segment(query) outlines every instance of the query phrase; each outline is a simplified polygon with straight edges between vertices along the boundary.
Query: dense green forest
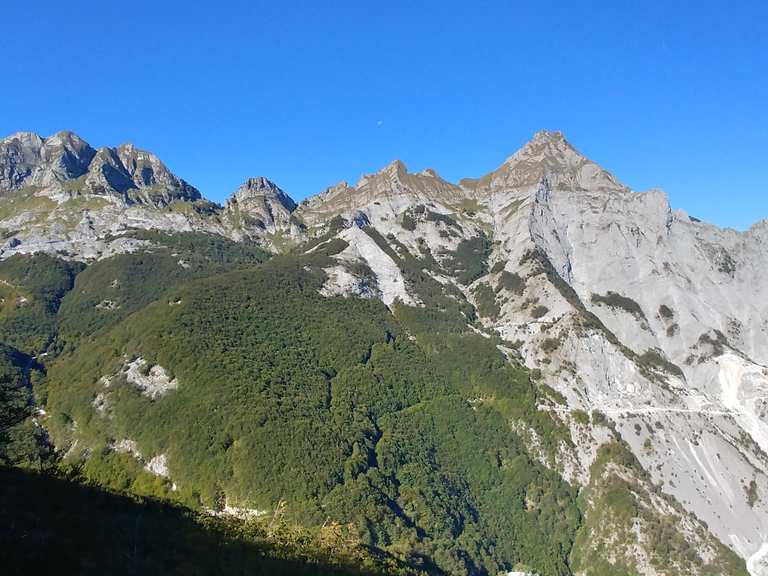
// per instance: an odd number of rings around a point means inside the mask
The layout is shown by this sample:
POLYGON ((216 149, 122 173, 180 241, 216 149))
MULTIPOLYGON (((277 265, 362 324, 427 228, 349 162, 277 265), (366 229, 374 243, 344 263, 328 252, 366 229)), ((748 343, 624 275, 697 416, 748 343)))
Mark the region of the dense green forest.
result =
MULTIPOLYGON (((537 406, 550 400, 525 369, 503 355, 498 338, 471 330, 477 312, 457 288, 440 284, 423 271, 440 266, 430 253, 413 255, 395 240, 365 230, 398 263, 410 288, 426 306, 385 305, 378 300, 321 296, 326 267, 339 264, 329 256, 345 247, 332 240, 314 252, 271 257, 256 246, 193 234, 134 233, 153 247, 83 266, 42 256, 16 257, 0 263, 6 294, 0 324, 0 392, 0 462, 18 469, 1 468, 0 521, 15 528, 5 533, 0 561, 14 570, 48 571, 53 558, 60 558, 64 573, 367 573, 494 574, 515 569, 556 576, 572 574, 572 561, 586 559, 585 528, 593 526, 582 515, 592 505, 559 475, 532 456, 516 431, 518 424, 535 431, 545 460, 571 441, 568 428, 537 406), (250 510, 248 522, 213 514, 232 507, 250 510)), ((488 243, 484 236, 445 259, 466 283, 485 272, 488 243)), ((353 273, 370 278, 372 271, 357 263, 353 273)), ((608 499, 601 509, 607 514, 622 502, 608 499)))
MULTIPOLYGON (((217 507, 222 501, 268 511, 284 500, 290 520, 305 525, 319 525, 329 519, 354 525, 363 544, 399 555, 412 566, 455 573, 496 571, 524 563, 544 574, 568 574, 567 558, 579 518, 573 489, 530 457, 505 420, 511 416, 526 417, 539 426, 535 390, 524 371, 510 366, 491 342, 468 331, 436 340, 431 324, 403 309, 394 317, 380 301, 320 296, 327 256, 278 256, 258 268, 221 274, 180 285, 107 332, 56 359, 39 394, 48 396, 49 426, 57 445, 68 446, 76 440, 93 454, 84 469, 105 483, 113 481, 116 456, 109 446, 129 438, 145 458, 165 454, 176 490, 169 490, 170 480, 156 490, 191 506, 217 507), (127 363, 139 357, 170 372, 180 386, 160 398, 150 399, 128 383, 123 371, 127 363), (469 364, 456 362, 456 349, 471 349, 479 361, 469 364), (92 405, 99 394, 108 394, 109 413, 99 414, 92 405), (106 391, 102 378, 115 376, 106 391), (472 406, 468 399, 487 399, 472 406)), ((545 432, 557 434, 551 418, 545 432)))

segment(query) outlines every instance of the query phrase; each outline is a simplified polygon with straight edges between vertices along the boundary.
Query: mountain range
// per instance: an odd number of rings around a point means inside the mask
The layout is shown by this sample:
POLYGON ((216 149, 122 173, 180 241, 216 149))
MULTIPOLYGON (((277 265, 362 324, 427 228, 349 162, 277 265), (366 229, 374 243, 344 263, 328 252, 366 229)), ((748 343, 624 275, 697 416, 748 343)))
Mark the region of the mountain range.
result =
POLYGON ((0 141, 0 340, 40 363, 39 384, 25 377, 39 426, 57 461, 77 463, 89 478, 111 486, 116 475, 131 477, 128 487, 147 484, 189 506, 237 515, 270 516, 288 506, 296 523, 311 528, 333 520, 349 526, 364 545, 425 573, 518 574, 768 574, 768 219, 743 232, 719 228, 671 207, 663 191, 634 192, 574 148, 560 132, 541 131, 490 174, 451 183, 431 169, 412 174, 399 160, 351 185, 344 181, 298 203, 265 177, 250 178, 220 206, 168 170, 158 157, 128 144, 96 150, 70 131, 44 138, 21 132, 0 141))

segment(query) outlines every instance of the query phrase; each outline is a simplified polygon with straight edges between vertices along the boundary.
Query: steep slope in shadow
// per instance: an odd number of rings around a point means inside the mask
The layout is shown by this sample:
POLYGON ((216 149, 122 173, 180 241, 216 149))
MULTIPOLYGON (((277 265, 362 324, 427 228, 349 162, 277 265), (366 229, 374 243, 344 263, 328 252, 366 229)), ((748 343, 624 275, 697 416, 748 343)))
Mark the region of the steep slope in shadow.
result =
POLYGON ((121 495, 53 476, 31 473, 15 468, 0 467, 0 523, 4 528, 0 533, 0 561, 5 575, 24 574, 176 574, 195 575, 218 574, 310 575, 319 574, 343 575, 407 573, 385 559, 361 558, 362 550, 342 550, 332 545, 325 549, 312 548, 306 538, 297 537, 294 543, 285 538, 269 541, 263 526, 231 519, 200 516, 187 509, 156 500, 121 495))

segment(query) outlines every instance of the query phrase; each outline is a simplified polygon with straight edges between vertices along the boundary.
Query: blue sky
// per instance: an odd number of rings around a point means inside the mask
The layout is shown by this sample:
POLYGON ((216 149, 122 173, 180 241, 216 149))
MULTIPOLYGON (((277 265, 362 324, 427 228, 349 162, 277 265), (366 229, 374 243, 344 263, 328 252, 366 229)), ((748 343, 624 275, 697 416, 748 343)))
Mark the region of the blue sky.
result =
POLYGON ((399 157, 414 171, 432 166, 450 181, 491 171, 541 128, 563 131, 574 146, 637 190, 659 186, 669 193, 673 206, 716 224, 742 229, 768 215, 768 2, 633 2, 389 1, 155 2, 36 1, 7 3, 3 9, 4 30, 0 38, 0 134, 30 129, 44 135, 63 129, 73 129, 96 147, 130 141, 159 155, 175 172, 219 202, 249 176, 266 175, 298 200, 344 178, 351 182, 399 157))

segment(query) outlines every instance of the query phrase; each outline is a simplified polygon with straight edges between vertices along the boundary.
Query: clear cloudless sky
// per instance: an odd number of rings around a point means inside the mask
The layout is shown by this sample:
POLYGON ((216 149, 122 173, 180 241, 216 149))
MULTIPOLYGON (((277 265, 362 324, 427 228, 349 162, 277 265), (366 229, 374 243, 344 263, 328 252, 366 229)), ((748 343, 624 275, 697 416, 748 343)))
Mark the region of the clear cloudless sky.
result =
POLYGON ((298 200, 343 179, 351 182, 399 157, 413 170, 433 167, 450 181, 491 171, 541 128, 560 130, 580 150, 634 189, 663 188, 674 206, 718 225, 744 229, 768 213, 768 1, 556 1, 346 0, 217 2, 41 0, 3 4, 0 44, 0 135, 28 129, 46 136, 64 128, 75 131, 96 147, 130 141, 157 154, 170 168, 213 200, 221 201, 249 176, 266 175, 298 200))

